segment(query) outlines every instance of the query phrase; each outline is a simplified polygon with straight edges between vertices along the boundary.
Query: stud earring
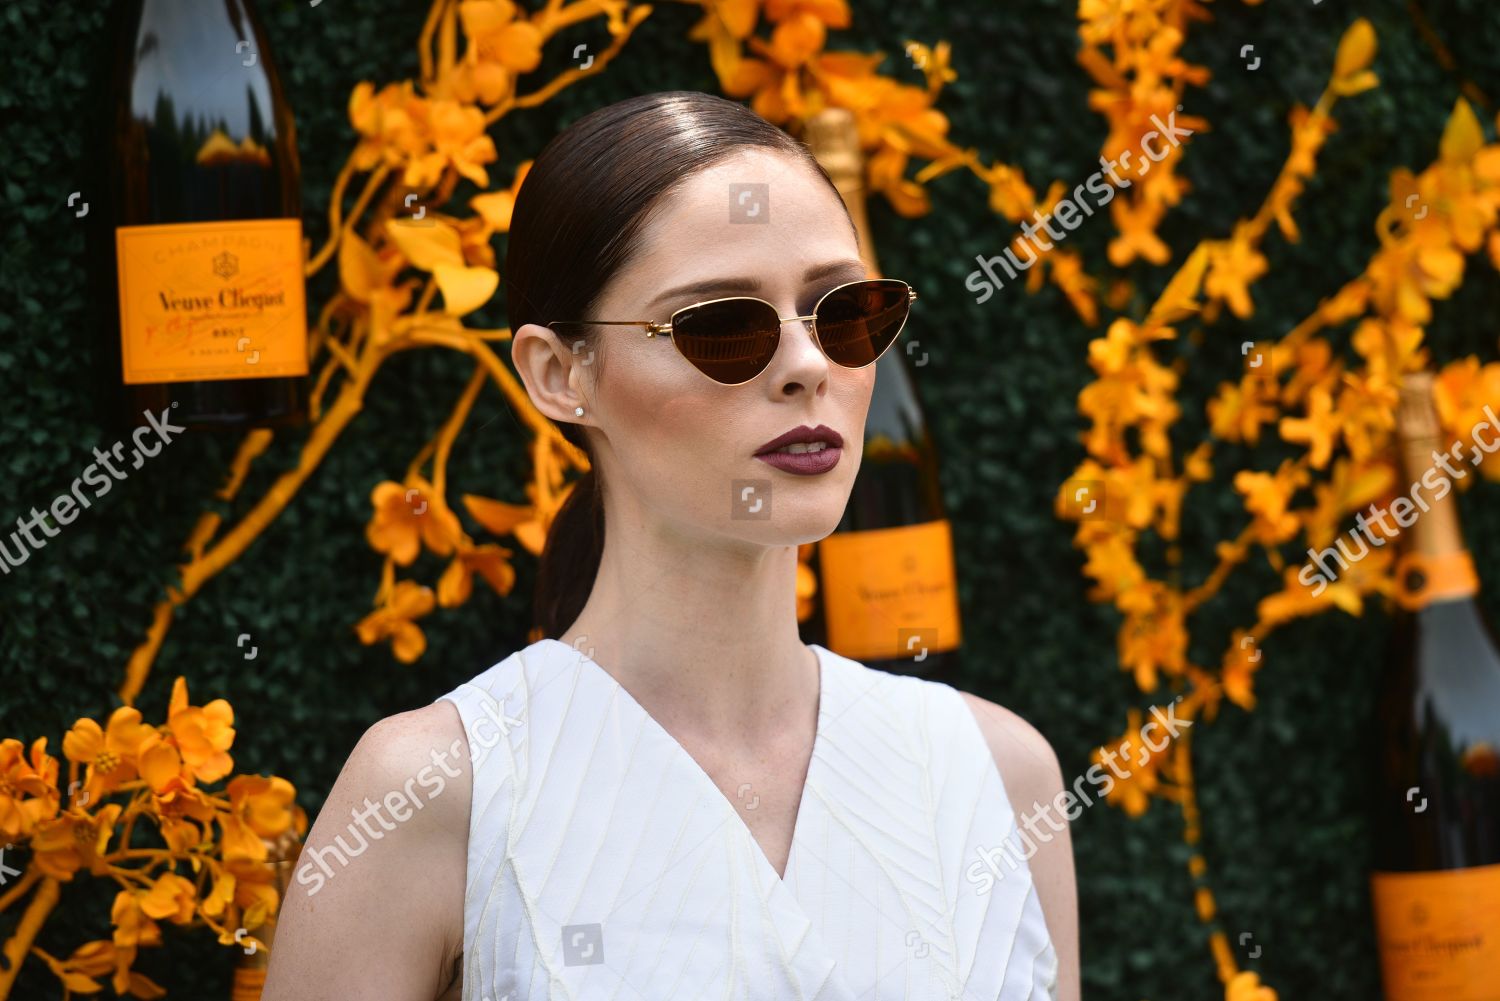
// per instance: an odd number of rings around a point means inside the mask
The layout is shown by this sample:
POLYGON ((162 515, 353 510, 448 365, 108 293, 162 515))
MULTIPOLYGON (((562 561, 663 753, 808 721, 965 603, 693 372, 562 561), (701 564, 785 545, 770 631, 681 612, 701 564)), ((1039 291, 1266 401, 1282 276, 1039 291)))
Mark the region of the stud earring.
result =
POLYGON ((575 408, 575 416, 581 416, 585 413, 583 407, 579 406, 575 408))

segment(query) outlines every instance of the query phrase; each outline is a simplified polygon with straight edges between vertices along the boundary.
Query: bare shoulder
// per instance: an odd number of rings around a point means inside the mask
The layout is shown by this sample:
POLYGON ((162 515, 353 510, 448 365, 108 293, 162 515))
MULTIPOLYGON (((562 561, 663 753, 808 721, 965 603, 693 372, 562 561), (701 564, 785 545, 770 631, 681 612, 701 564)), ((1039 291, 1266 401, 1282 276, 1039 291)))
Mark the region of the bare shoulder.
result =
POLYGON ((1037 729, 1016 713, 1002 706, 967 692, 960 692, 972 711, 994 758, 1012 803, 1017 812, 1031 807, 1033 803, 1050 801, 1062 788, 1062 775, 1059 760, 1052 746, 1037 729))
POLYGON ((264 995, 265 1001, 327 1001, 370 998, 433 1001, 452 988, 461 956, 471 782, 467 738, 456 706, 444 700, 382 719, 367 729, 350 753, 306 839, 281 908, 264 995))
POLYGON ((381 719, 368 728, 351 753, 346 769, 360 769, 373 778, 405 781, 414 775, 443 776, 444 782, 429 781, 421 812, 430 810, 426 817, 429 826, 447 827, 449 822, 463 820, 461 832, 466 842, 471 779, 467 737, 457 706, 446 699, 381 719))
POLYGON ((1071 794, 1065 791, 1059 759, 1047 739, 1034 727, 1011 710, 969 693, 960 692, 972 711, 997 766, 1019 828, 1024 827, 1038 844, 1028 864, 1059 966, 1055 1001, 1078 1001, 1081 995, 1076 883, 1069 821, 1076 815, 1069 812, 1077 804, 1066 805, 1071 794))

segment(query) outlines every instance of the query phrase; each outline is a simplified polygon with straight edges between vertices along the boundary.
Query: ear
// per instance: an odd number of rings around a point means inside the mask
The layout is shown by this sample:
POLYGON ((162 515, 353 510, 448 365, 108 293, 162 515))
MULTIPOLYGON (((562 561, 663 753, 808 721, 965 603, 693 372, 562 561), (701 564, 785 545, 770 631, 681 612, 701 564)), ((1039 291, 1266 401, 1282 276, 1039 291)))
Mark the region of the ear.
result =
POLYGON ((583 423, 585 419, 576 415, 576 407, 587 406, 582 392, 585 387, 580 359, 590 356, 586 351, 575 354, 568 343, 554 329, 530 322, 513 331, 511 353, 512 361, 536 408, 556 423, 583 423))

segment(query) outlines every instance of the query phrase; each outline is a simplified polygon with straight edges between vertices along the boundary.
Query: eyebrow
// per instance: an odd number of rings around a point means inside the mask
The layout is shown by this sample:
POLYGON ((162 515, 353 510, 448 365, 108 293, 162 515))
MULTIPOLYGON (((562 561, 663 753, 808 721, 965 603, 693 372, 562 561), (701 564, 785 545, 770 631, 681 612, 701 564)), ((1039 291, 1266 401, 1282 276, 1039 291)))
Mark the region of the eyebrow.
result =
MULTIPOLYGON (((726 292, 760 292, 765 285, 761 279, 751 276, 741 276, 710 279, 687 284, 662 292, 651 300, 646 307, 646 311, 658 304, 682 296, 726 292)), ((812 266, 801 277, 804 284, 831 276, 847 277, 848 281, 858 281, 868 276, 868 269, 862 261, 843 260, 812 266)))

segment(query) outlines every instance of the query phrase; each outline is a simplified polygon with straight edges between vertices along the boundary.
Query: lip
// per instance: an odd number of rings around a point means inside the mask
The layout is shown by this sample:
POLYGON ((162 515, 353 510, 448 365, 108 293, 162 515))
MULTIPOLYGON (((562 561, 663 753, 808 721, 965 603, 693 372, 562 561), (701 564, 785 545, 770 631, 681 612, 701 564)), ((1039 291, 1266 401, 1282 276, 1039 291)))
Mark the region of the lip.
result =
POLYGON ((842 452, 841 448, 830 445, 819 452, 797 454, 772 452, 755 455, 755 458, 783 471, 800 475, 814 475, 827 472, 835 467, 840 460, 842 452))
POLYGON ((817 441, 825 441, 830 447, 827 451, 843 447, 843 439, 836 431, 825 425, 821 424, 815 427, 801 425, 764 444, 754 455, 760 457, 786 445, 796 443, 809 443, 817 441))
POLYGON ((778 469, 798 475, 814 475, 824 473, 834 468, 841 459, 843 439, 837 432, 821 424, 813 428, 803 425, 793 429, 765 444, 754 457, 778 469), (776 449, 789 443, 821 441, 828 443, 826 448, 814 453, 778 453, 776 449))

